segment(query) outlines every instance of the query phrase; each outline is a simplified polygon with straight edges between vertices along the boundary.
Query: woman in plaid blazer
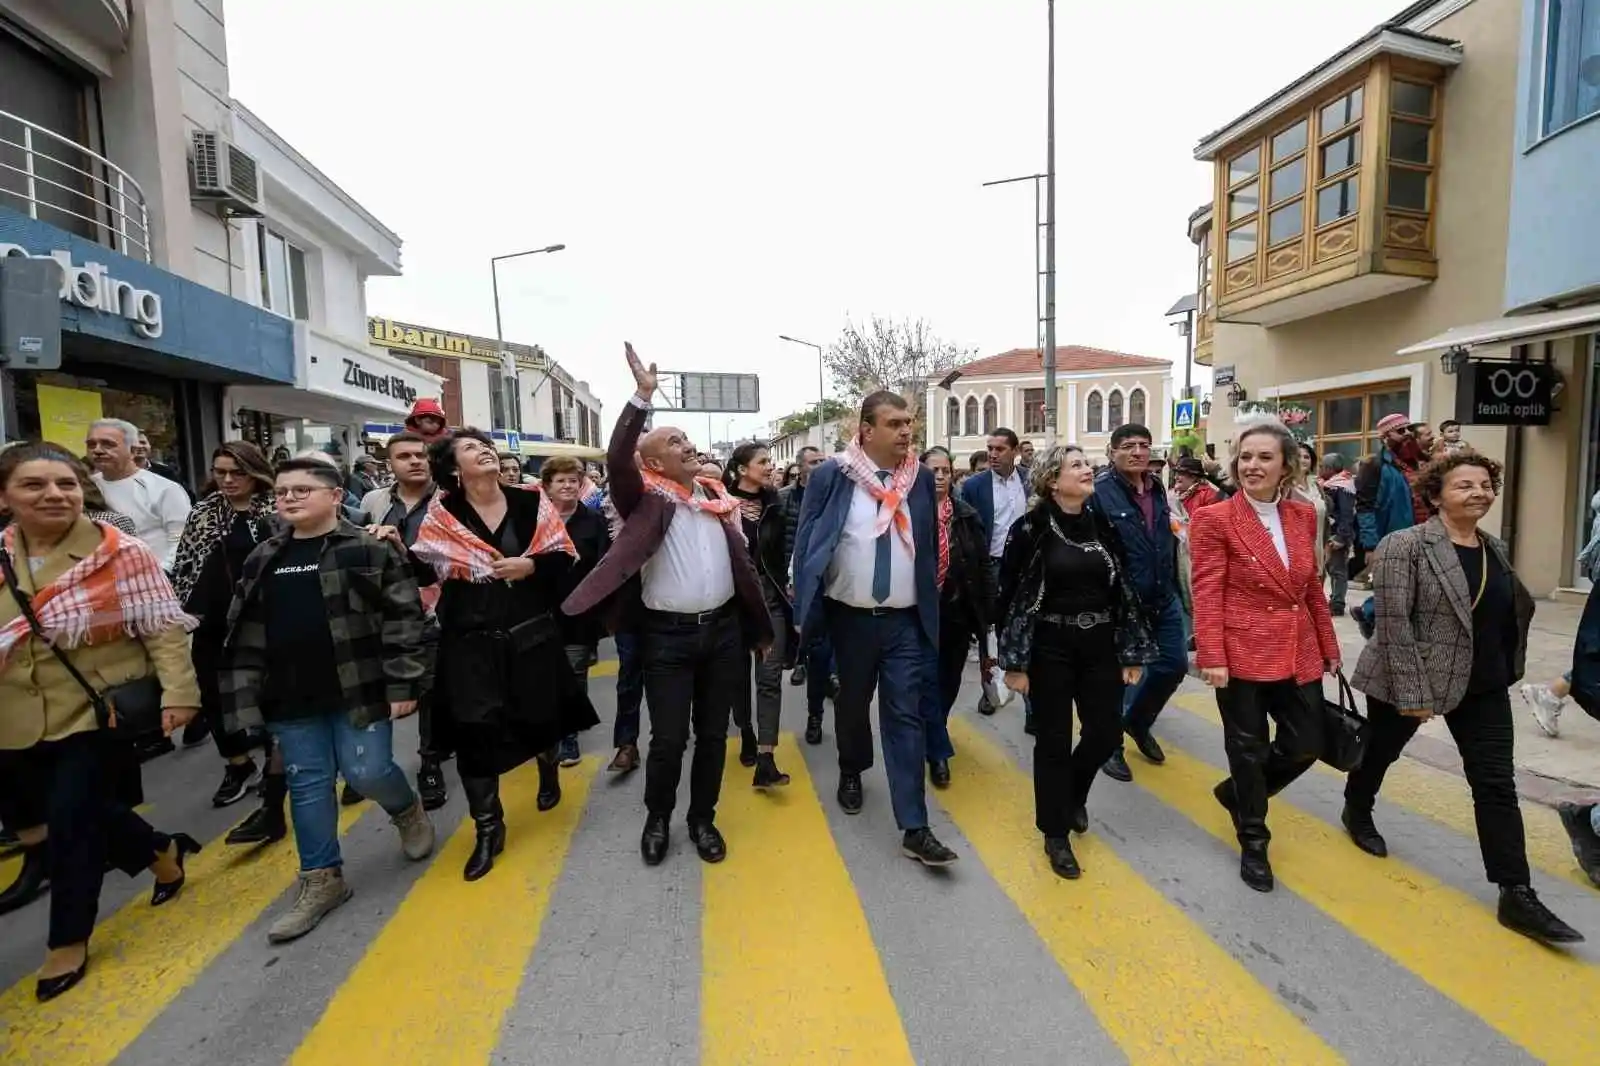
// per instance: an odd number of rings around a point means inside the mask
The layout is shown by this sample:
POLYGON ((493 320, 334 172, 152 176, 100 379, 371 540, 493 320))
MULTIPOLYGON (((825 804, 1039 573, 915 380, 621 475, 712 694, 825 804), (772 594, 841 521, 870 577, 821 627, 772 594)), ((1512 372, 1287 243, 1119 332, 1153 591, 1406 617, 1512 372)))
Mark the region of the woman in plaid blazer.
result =
POLYGON ((1513 757, 1514 729, 1508 689, 1522 678, 1534 601, 1513 570, 1504 545, 1477 527, 1495 500, 1501 484, 1501 464, 1479 454, 1456 452, 1430 463, 1419 475, 1418 488, 1434 515, 1428 522, 1389 534, 1377 547, 1372 567, 1375 634, 1360 656, 1351 684, 1366 694, 1370 721, 1363 763, 1348 776, 1342 820, 1356 846, 1379 858, 1387 856, 1387 844, 1374 825, 1372 811, 1383 777, 1423 721, 1442 714, 1459 750, 1473 799, 1481 853, 1488 879, 1500 887, 1498 918, 1508 928, 1545 943, 1577 943, 1585 938, 1545 908, 1531 888, 1523 825, 1517 798, 1513 757))
POLYGON ((1321 753, 1323 715, 1322 674, 1340 670, 1339 648, 1321 581, 1315 512, 1309 504, 1287 497, 1301 462, 1295 440, 1282 424, 1272 420, 1241 431, 1231 469, 1241 491, 1227 501, 1201 509, 1191 518, 1190 539, 1197 662, 1206 683, 1214 688, 1223 723, 1230 775, 1213 790, 1219 802, 1232 813, 1241 849, 1241 878, 1256 891, 1269 892, 1275 884, 1266 849, 1271 836, 1266 826, 1267 800, 1307 770, 1321 753), (1269 718, 1277 722, 1276 737, 1269 735, 1269 718))

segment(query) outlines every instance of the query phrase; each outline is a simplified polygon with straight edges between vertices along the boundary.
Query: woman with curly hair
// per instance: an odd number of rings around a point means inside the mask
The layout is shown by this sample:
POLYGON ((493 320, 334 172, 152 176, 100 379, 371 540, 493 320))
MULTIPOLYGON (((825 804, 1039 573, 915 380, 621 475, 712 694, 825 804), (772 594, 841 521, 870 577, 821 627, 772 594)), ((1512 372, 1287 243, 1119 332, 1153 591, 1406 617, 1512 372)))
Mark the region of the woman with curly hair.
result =
POLYGON ((1454 452, 1432 462, 1418 474, 1418 489, 1433 515, 1426 523, 1389 534, 1378 545, 1371 564, 1376 634, 1362 651, 1351 685, 1367 695, 1369 734, 1362 764, 1348 776, 1342 821, 1356 847, 1381 859, 1388 849, 1373 820, 1373 807, 1387 771, 1423 722, 1441 714, 1459 749, 1472 796, 1481 851, 1488 879, 1499 886, 1498 919, 1508 929, 1545 943, 1578 943, 1585 938, 1547 909, 1532 889, 1513 761, 1514 727, 1508 689, 1522 678, 1534 600, 1514 571, 1504 544, 1478 527, 1502 487, 1500 463, 1479 454, 1454 452))

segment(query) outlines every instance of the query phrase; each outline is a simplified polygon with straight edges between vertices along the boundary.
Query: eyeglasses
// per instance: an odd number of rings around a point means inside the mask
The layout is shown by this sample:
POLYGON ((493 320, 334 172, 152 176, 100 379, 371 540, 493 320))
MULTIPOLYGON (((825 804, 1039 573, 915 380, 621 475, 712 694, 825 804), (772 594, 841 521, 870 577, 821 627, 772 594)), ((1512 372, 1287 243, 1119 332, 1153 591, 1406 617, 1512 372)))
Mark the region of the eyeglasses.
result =
POLYGON ((249 476, 246 472, 236 469, 222 469, 214 468, 210 471, 214 479, 220 481, 238 478, 246 478, 249 476))
POLYGON ((1142 451, 1146 452, 1150 451, 1152 446, 1149 441, 1126 441, 1117 445, 1114 450, 1120 452, 1133 452, 1142 451))
POLYGON ((275 487, 273 494, 276 499, 281 500, 285 499, 304 500, 308 498, 315 492, 331 490, 333 486, 310 486, 297 485, 275 487))

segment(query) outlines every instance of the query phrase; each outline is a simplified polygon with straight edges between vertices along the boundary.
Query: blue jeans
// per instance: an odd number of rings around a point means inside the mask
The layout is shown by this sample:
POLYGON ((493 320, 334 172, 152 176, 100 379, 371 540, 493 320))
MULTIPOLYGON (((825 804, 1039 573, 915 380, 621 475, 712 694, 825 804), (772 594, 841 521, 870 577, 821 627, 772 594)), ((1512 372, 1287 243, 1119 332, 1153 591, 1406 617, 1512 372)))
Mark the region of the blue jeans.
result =
POLYGON ((638 634, 631 632, 619 632, 615 636, 618 665, 616 688, 617 711, 614 723, 614 747, 637 745, 641 727, 641 706, 644 689, 643 665, 638 652, 638 634))
POLYGON ((1143 733, 1150 729, 1172 695, 1177 691, 1188 671, 1187 645, 1190 631, 1189 620, 1183 608, 1181 597, 1175 595, 1151 620, 1152 631, 1159 648, 1159 659, 1146 665, 1139 683, 1124 690, 1123 717, 1125 730, 1143 733))
POLYGON ((393 723, 385 719, 362 729, 354 727, 345 713, 271 723, 266 726, 281 749, 289 789, 291 814, 303 872, 342 866, 338 837, 338 803, 335 786, 336 771, 361 795, 378 803, 392 817, 406 812, 418 801, 405 775, 395 763, 392 755, 393 723))
POLYGON ((820 718, 823 714, 829 686, 835 667, 833 648, 826 634, 819 634, 805 651, 807 674, 806 686, 808 715, 820 718))
POLYGON ((926 726, 921 706, 936 652, 924 634, 915 608, 877 615, 826 600, 827 622, 839 670, 840 691, 835 703, 835 724, 841 774, 860 774, 872 766, 874 749, 869 710, 876 690, 879 712, 879 727, 894 814, 899 827, 906 831, 928 827, 924 782, 926 754, 926 726))

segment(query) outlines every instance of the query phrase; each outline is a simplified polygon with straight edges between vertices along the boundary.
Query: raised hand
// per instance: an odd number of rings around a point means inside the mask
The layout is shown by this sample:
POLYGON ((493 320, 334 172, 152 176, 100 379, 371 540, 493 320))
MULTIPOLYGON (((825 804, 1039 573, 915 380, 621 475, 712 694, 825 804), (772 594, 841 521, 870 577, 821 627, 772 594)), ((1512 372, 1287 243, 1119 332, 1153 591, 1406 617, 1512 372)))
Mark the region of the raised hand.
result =
POLYGON ((631 343, 625 342, 626 358, 641 396, 648 397, 653 395, 658 385, 658 376, 656 364, 652 362, 646 367, 633 349, 631 343))

